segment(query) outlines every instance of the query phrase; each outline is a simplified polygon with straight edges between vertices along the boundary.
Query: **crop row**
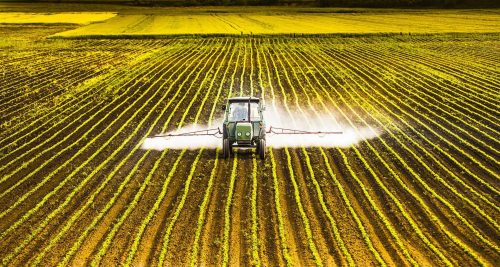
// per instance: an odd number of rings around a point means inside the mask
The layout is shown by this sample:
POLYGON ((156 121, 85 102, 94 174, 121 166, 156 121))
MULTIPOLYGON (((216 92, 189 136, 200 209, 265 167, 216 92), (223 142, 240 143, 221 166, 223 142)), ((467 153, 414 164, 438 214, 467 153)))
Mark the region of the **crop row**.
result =
MULTIPOLYGON (((465 201, 468 202, 468 199, 466 198, 463 198, 461 199, 465 201)), ((481 211, 478 207, 477 210, 481 212, 481 211)), ((458 136, 451 134, 456 137, 458 136)), ((430 171, 431 171, 429 167, 428 169, 430 171)), ((493 222, 491 219, 490 222, 493 222)), ((464 143, 463 141, 462 143, 464 143)), ((491 173, 493 173, 492 171, 491 173)), ((390 96, 390 93, 389 94, 390 96)))
MULTIPOLYGON (((15 110, 16 115, 10 116, 4 115, 4 118, 12 117, 9 122, 10 126, 6 130, 6 132, 17 134, 38 121, 42 121, 46 122, 47 117, 55 117, 62 112, 65 112, 74 105, 78 107, 78 100, 81 102, 84 98, 83 96, 98 96, 99 90, 84 90, 89 88, 89 85, 99 79, 114 77, 109 75, 118 70, 116 62, 124 62, 128 59, 125 55, 141 52, 130 49, 122 57, 120 52, 118 56, 108 55, 105 61, 106 57, 96 58, 91 56, 88 60, 96 64, 100 64, 103 69, 98 73, 93 71, 84 78, 80 78, 81 83, 77 85, 75 83, 76 88, 67 87, 71 89, 56 97, 52 97, 49 102, 36 104, 41 99, 34 101, 25 99, 24 101, 31 101, 29 104, 23 103, 23 110, 28 111, 21 113, 15 110), (110 67, 110 62, 115 62, 113 71, 110 67), (20 128, 17 126, 24 126, 24 128, 20 128), (104 72, 106 74, 97 75, 104 72), (62 101, 65 105, 60 105, 62 101), (24 124, 29 121, 29 125, 24 124), (106 61, 109 63, 104 64, 106 61)), ((36 82, 41 79, 31 77, 27 78, 27 82, 25 86, 29 87, 31 91, 39 91, 42 89, 37 89, 36 82)), ((64 81, 68 74, 62 70, 58 72, 50 73, 57 76, 58 79, 64 81)), ((82 66, 83 61, 76 59, 74 65, 82 66)), ((66 89, 52 90, 51 96, 62 90, 67 90, 66 89)), ((42 79, 46 79, 47 75, 39 71, 42 79)), ((133 64, 135 59, 126 63, 133 64)), ((20 91, 18 86, 15 90, 20 91)), ((25 75, 18 75, 24 78, 25 75)), ((12 109, 11 104, 8 109, 12 109)), ((48 95, 42 98, 48 98, 48 95)), ((101 95, 97 98, 103 98, 101 95)), ((17 78, 12 80, 19 80, 17 78)), ((141 58, 142 56, 135 58, 141 58)), ((84 99, 90 99, 88 97, 84 99)), ((5 136, 10 137, 10 135, 5 136)))
POLYGON ((4 154, 0 156, 2 218, 2 263, 40 265, 48 261, 62 266, 83 261, 90 265, 105 265, 115 256, 126 265, 156 264, 169 265, 181 258, 184 263, 195 266, 215 258, 223 266, 242 263, 240 257, 257 266, 266 265, 273 256, 286 265, 330 265, 332 260, 339 264, 352 266, 375 262, 379 265, 455 265, 461 263, 487 266, 498 260, 498 207, 496 197, 498 138, 496 117, 488 113, 497 102, 490 91, 497 82, 496 77, 481 77, 486 73, 464 66, 459 69, 444 57, 429 59, 425 51, 416 54, 401 47, 393 55, 384 47, 371 48, 367 44, 354 42, 352 49, 328 39, 245 39, 214 38, 170 43, 129 66, 136 66, 129 72, 119 71, 103 76, 83 89, 82 94, 54 109, 68 115, 60 121, 50 115, 20 128, 23 132, 2 142, 4 154), (226 162, 219 158, 220 149, 146 151, 141 149, 143 139, 151 134, 181 128, 189 123, 213 125, 220 105, 228 97, 247 94, 263 97, 283 123, 314 125, 314 120, 326 127, 347 127, 358 133, 360 127, 383 133, 374 139, 364 139, 350 148, 269 148, 268 165, 242 151, 226 162), (449 75, 461 80, 472 79, 471 85, 442 80, 449 75), (220 244, 207 245, 206 232, 213 232, 220 244), (112 91, 110 99, 95 100, 93 96, 112 91), (405 66, 406 61, 426 65, 415 69, 405 66), (278 254, 270 257, 269 244, 275 244, 278 254), (248 213, 241 212, 242 206, 249 207, 248 213), (222 202, 213 204, 217 194, 222 202), (102 87, 110 77, 109 88, 102 87), (72 109, 70 103, 83 103, 72 109), (275 243, 260 239, 264 235, 275 243), (219 216, 220 223, 209 221, 219 216))
MULTIPOLYGON (((5 80, 8 83, 2 84, 2 94, 5 100, 13 101, 18 97, 26 97, 44 89, 53 84, 57 80, 63 86, 73 81, 70 77, 82 71, 98 69, 108 67, 115 62, 119 62, 125 60, 131 54, 138 51, 131 50, 127 51, 123 51, 120 49, 115 49, 118 51, 113 51, 101 53, 93 53, 88 55, 84 52, 78 52, 67 55, 68 59, 61 61, 60 56, 56 57, 55 62, 47 62, 43 61, 39 64, 25 64, 21 72, 17 72, 10 69, 5 80), (18 88, 29 88, 30 90, 23 94, 24 92, 18 88), (10 73, 13 77, 9 78, 10 73)), ((1 104, 5 105, 6 103, 1 104)))
MULTIPOLYGON (((285 74, 286 80, 288 83, 288 88, 290 88, 293 90, 294 100, 293 102, 297 105, 297 107, 301 112, 301 114, 305 114, 303 109, 300 106, 298 98, 296 92, 295 93, 294 83, 290 81, 290 79, 286 71, 285 74)), ((374 249, 371 251, 374 252, 375 259, 382 265, 386 265, 385 261, 381 258, 379 253, 374 249)), ((281 88, 284 95, 284 87, 278 78, 278 84, 281 88)), ((290 109, 286 104, 286 100, 284 100, 283 104, 284 104, 289 113, 290 113, 290 109)), ((387 226, 391 229, 392 229, 391 233, 395 234, 395 231, 394 231, 392 226, 387 226)), ((314 109, 312 105, 310 104, 310 100, 308 99, 309 104, 309 108, 313 108, 314 109)), ((375 210, 378 211, 372 200, 372 206, 375 207, 375 210)), ((281 64, 280 68, 285 69, 286 67, 282 65, 281 64)), ((304 88, 304 86, 299 84, 299 88, 304 88)), ((382 218, 386 223, 387 221, 388 220, 383 217, 382 218)), ((284 60, 278 62, 282 63, 284 61, 286 61, 285 56, 284 60)), ((306 117, 303 118, 307 121, 309 119, 306 117)), ((396 236, 393 236, 398 240, 400 239, 396 236)), ((275 64, 272 69, 276 69, 275 64)), ((306 157, 308 157, 307 151, 306 153, 306 157)), ((378 212, 379 216, 382 213, 378 212)), ((352 171, 351 174, 355 174, 352 171)), ((367 199, 371 200, 371 197, 367 199)), ((305 95, 307 96, 307 92, 305 95)), ((278 74, 277 77, 279 78, 278 74)), ((296 80, 299 81, 299 79, 296 80)), ((403 250, 405 250, 404 247, 403 250)))
MULTIPOLYGON (((68 177, 60 184, 59 184, 58 188, 61 188, 67 182, 65 181, 69 181, 69 179, 67 179, 72 177, 68 177)), ((30 214, 35 212, 36 210, 37 209, 32 209, 26 214, 25 215, 23 218, 27 218, 29 215, 30 214)), ((71 200, 71 196, 75 194, 79 190, 75 190, 74 193, 69 195, 70 196, 69 199, 68 197, 66 202, 69 202, 70 198, 71 200)), ((10 228, 8 229, 11 229, 22 222, 23 221, 18 221, 10 228)), ((56 191, 52 191, 51 194, 46 195, 46 199, 48 197, 57 191, 56 189, 56 191)), ((37 207, 43 205, 44 201, 38 203, 37 207)), ((9 230, 5 232, 1 235, 4 235, 9 232, 9 230)), ((92 176, 88 176, 86 180, 89 180, 91 177, 92 176)), ((82 183, 81 186, 85 185, 85 183, 82 183)), ((156 83, 160 80, 156 80, 155 83, 156 83)), ((74 174, 77 172, 75 171, 72 173, 74 174)), ((37 187, 34 188, 36 188, 40 187, 38 184, 37 187)), ((191 53, 192 56, 195 53, 191 53)), ((123 127, 127 124, 125 124, 121 127, 123 127)), ((122 144, 126 144, 126 142, 125 142, 122 144)), ((151 88, 154 84, 154 83, 151 86, 151 88)), ((182 53, 181 55, 178 56, 182 56, 182 53)), ((128 107, 131 108, 132 106, 128 107)), ((82 151, 83 149, 79 150, 82 151)), ((69 162, 68 160, 66 163, 69 162)), ((153 64, 152 64, 150 65, 155 65, 153 64)), ((166 96, 165 94, 164 98, 166 96)), ((51 177, 49 176, 48 176, 49 178, 51 177)), ((27 198, 25 197, 24 197, 22 198, 27 198)), ((20 201, 16 202, 19 203, 19 202, 20 201)), ((176 65, 172 66, 173 67, 176 65)), ((5 212, 4 210, 4 212, 3 215, 5 212)), ((138 127, 137 129, 139 129, 138 127)), ((110 140, 112 140, 111 138, 110 140)), ((89 161, 88 159, 87 161, 89 161)), ((106 163, 105 161, 104 163, 106 163)), ((34 191, 33 189, 32 191, 34 191)), ((43 184, 43 181, 42 182, 43 184)))
MULTIPOLYGON (((105 251, 113 238, 114 234, 135 206, 145 188, 146 187, 141 187, 135 199, 122 216, 121 218, 115 226, 107 236, 103 244, 94 258, 93 263, 97 263, 102 255, 103 251, 105 251)), ((116 193, 120 194, 123 189, 131 178, 132 178, 143 161, 147 157, 149 153, 144 153, 139 161, 134 165, 134 171, 130 172, 125 181, 119 187, 123 188, 116 193)), ((184 153, 182 151, 173 167, 173 171, 170 171, 169 178, 164 186, 168 186, 168 182, 172 176, 178 164, 182 158, 184 153)), ((176 85, 175 81, 179 81, 184 73, 191 69, 186 67, 173 83, 171 83, 167 92, 173 89, 176 85)), ((169 108, 175 98, 181 91, 179 86, 174 96, 164 108, 162 114, 169 108)), ((118 198, 114 197, 100 214, 105 215, 107 210, 109 210, 118 198)), ((139 142, 129 154, 125 158, 124 162, 134 154, 140 147, 141 143, 139 142)), ((101 217, 100 216, 95 218, 92 224, 86 230, 87 233, 92 230, 95 225, 100 221, 101 217)), ((160 161, 157 161, 154 166, 151 172, 147 175, 146 179, 150 180, 160 161)), ((66 254, 65 261, 69 260, 79 247, 75 245, 71 254, 66 254)), ((148 132, 150 134, 153 129, 153 127, 161 117, 158 117, 154 123, 151 126, 148 132)), ((167 127, 172 117, 169 117, 163 128, 167 127)), ((173 114, 177 109, 182 101, 175 106, 173 114)), ((117 171, 122 167, 120 163, 115 169, 117 171)), ((172 77, 177 73, 166 72, 172 77)), ((147 186, 147 181, 142 185, 147 186)), ((190 57, 196 54, 190 53, 190 57)), ((82 238, 79 240, 83 241, 85 239, 82 238)), ((112 178, 111 174, 108 178, 112 178)), ((143 223, 143 227, 147 224, 143 223)), ((190 76, 194 71, 192 70, 190 76)), ((152 112, 154 108, 149 111, 152 112)), ((76 242, 79 243, 81 246, 81 242, 76 242)))
MULTIPOLYGON (((80 94, 74 97, 67 99, 63 99, 58 106, 52 109, 41 116, 37 116, 35 119, 29 118, 18 123, 23 126, 11 131, 16 131, 2 141, 3 149, 10 150, 9 154, 13 154, 24 147, 33 146, 32 143, 42 140, 41 136, 53 136, 63 132, 63 128, 72 126, 67 122, 78 121, 92 112, 96 112, 103 106, 100 106, 106 99, 105 95, 111 94, 115 97, 123 94, 123 89, 135 84, 140 74, 144 74, 145 67, 141 65, 142 61, 152 58, 158 50, 154 50, 139 57, 129 63, 128 66, 136 71, 131 72, 118 69, 115 71, 110 71, 105 74, 85 82, 83 86, 76 89, 80 94), (32 135, 37 132, 37 138, 30 139, 29 142, 24 142, 26 138, 32 135), (63 119, 58 120, 58 114, 66 114, 63 119), (59 129, 56 133, 48 134, 54 129, 59 129), (124 85, 121 80, 129 80, 124 85), (17 146, 14 150, 11 148, 17 146), (89 108, 95 109, 90 111, 89 108)), ((166 52, 171 53, 176 53, 178 46, 173 46, 166 52)), ((149 66, 151 69, 156 66, 149 66)), ((146 74, 153 72, 146 72, 146 74)))
MULTIPOLYGON (((102 145, 100 149, 94 152, 92 156, 88 157, 84 163, 80 165, 55 188, 49 193, 45 195, 44 200, 38 202, 36 207, 32 209, 6 231, 1 235, 4 235, 28 218, 31 214, 37 211, 45 202, 49 198, 62 188, 63 188, 65 184, 69 182, 72 177, 77 174, 79 170, 89 162, 108 144, 112 141, 114 136, 117 136, 128 124, 126 121, 117 132, 102 145)), ((103 162, 89 175, 86 178, 66 199, 63 205, 62 205, 48 216, 38 229, 42 229, 50 220, 54 216, 58 215, 58 210, 62 210, 71 200, 72 196, 78 192, 78 187, 84 186, 100 169, 103 166, 112 158, 113 154, 115 154, 121 149, 117 149, 108 159, 109 160, 103 162)), ((78 154, 76 154, 68 160, 57 169, 45 177, 46 179, 40 183, 27 194, 23 195, 12 207, 2 213, 3 216, 14 207, 25 199, 33 192, 37 189, 41 187, 41 185, 66 164, 68 164, 78 154)), ((146 106, 143 106, 135 111, 134 115, 130 116, 127 121, 129 122, 146 106)), ((156 79, 150 86, 151 88, 161 79, 156 79)), ((123 111, 122 115, 129 109, 133 108, 133 104, 123 111)), ((91 142, 87 143, 88 144, 79 150, 83 152, 86 146, 90 146, 91 142)), ((126 141, 130 140, 134 135, 136 133, 132 133, 126 141)), ((124 147, 128 142, 123 142, 121 146, 124 147)), ((116 121, 122 116, 117 116, 115 120, 116 121)), ((24 244, 30 241, 28 237, 27 241, 21 244, 24 244)), ((164 99, 167 95, 168 91, 163 96, 164 99)), ((157 95, 161 90, 156 90, 157 95)), ((144 122, 147 117, 144 117, 142 121, 144 122)), ((142 98, 137 98, 136 102, 140 100, 142 98)), ((145 89, 144 93, 150 91, 145 89)), ((35 236, 38 231, 34 231, 35 236)), ((146 100, 146 104, 150 102, 146 100)), ((136 131, 140 129, 136 127, 136 131)), ((156 104, 161 104, 161 101, 156 104)), ((149 111, 152 113, 153 109, 149 111)), ((155 94, 150 97, 151 99, 155 94)), ((22 246, 18 247, 22 249, 22 246)), ((17 248, 14 253, 18 250, 17 248)))
MULTIPOLYGON (((102 251, 106 251, 106 246, 109 246, 109 242, 111 242, 115 232, 127 217, 130 212, 132 211, 145 188, 148 183, 144 183, 139 192, 134 199, 133 205, 128 206, 125 212, 120 218, 118 225, 116 225, 113 228, 111 233, 107 235, 106 240, 103 247, 102 245, 97 254, 94 258, 93 262, 95 263, 99 262, 100 258, 102 255, 102 251)), ((157 168, 162 159, 166 152, 165 150, 160 158, 160 159, 156 161, 151 171, 147 176, 147 179, 150 179, 157 168)), ((152 215, 145 218, 145 221, 142 222, 140 229, 143 229, 148 223, 148 217, 150 220, 152 215)), ((174 173, 170 171, 169 178, 165 184, 164 193, 166 189, 172 176, 170 176, 174 173)), ((141 232, 140 231, 134 240, 134 244, 136 244, 141 236, 141 232)), ((179 107, 182 102, 182 99, 176 106, 171 114, 174 114, 179 107)), ((159 197, 156 202, 154 207, 157 207, 162 200, 163 197, 159 197)), ((177 165, 185 151, 183 151, 177 160, 174 166, 178 166, 177 165)), ((187 69, 184 71, 191 70, 190 76, 193 74, 195 69, 185 68, 187 69)), ((172 117, 171 115, 167 120, 167 124, 165 124, 164 128, 167 126, 172 117)), ((152 209, 149 214, 153 214, 157 209, 152 209)), ((129 254, 129 259, 133 259, 133 254, 129 254)), ((186 113, 190 110, 188 108, 184 114, 188 114, 186 113)), ((171 89, 174 84, 176 83, 172 83, 171 89)), ((192 88, 193 84, 192 82, 191 86, 192 88)), ((140 165, 140 162, 136 163, 140 165)), ((179 92, 178 90, 176 97, 179 92)), ((183 99, 186 97, 184 95, 183 99)), ((129 174, 133 175, 134 173, 129 174)), ((148 153, 144 153, 147 155, 148 153)))

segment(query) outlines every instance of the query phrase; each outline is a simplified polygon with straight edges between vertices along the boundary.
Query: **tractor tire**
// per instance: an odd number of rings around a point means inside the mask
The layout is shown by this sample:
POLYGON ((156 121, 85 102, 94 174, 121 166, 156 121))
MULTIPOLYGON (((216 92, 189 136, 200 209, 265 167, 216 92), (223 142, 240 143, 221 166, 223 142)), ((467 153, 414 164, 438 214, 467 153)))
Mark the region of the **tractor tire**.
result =
POLYGON ((234 156, 235 152, 232 144, 230 144, 229 147, 229 152, 230 156, 234 156))
POLYGON ((265 139, 260 139, 259 142, 258 149, 257 149, 259 156, 261 160, 265 160, 266 152, 265 154, 266 150, 266 143, 265 139))
POLYGON ((223 148, 222 146, 223 158, 225 159, 229 158, 230 152, 231 146, 230 148, 229 140, 226 138, 224 138, 223 141, 223 148))

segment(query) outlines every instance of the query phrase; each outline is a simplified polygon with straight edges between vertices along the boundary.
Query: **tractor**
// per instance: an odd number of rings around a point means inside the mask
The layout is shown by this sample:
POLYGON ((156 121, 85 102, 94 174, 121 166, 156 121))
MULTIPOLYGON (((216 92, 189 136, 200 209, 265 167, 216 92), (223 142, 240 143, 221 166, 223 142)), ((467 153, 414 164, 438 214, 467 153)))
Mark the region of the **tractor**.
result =
POLYGON ((308 131, 275 127, 271 127, 267 131, 264 116, 265 107, 261 98, 251 97, 234 97, 228 99, 227 104, 222 106, 224 113, 224 120, 221 128, 209 129, 176 134, 163 134, 155 135, 155 137, 163 137, 168 138, 172 137, 203 136, 212 136, 218 138, 222 138, 222 155, 224 159, 228 158, 233 152, 233 148, 255 148, 260 158, 264 161, 266 154, 266 134, 289 135, 309 135, 341 134, 342 132, 308 131))
POLYGON ((251 97, 235 97, 228 99, 227 105, 223 105, 222 108, 225 112, 224 121, 222 127, 222 150, 223 158, 228 158, 233 151, 233 147, 244 148, 255 148, 260 158, 265 160, 266 142, 266 132, 265 123, 263 115, 265 108, 259 98, 251 97))

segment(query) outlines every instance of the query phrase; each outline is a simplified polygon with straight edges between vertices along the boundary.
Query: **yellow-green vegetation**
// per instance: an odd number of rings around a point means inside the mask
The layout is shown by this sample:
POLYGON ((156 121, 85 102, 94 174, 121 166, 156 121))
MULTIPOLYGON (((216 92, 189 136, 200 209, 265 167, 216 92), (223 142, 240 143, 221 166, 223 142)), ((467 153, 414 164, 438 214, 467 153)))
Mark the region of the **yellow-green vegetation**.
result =
POLYGON ((371 12, 349 13, 308 13, 264 12, 260 11, 243 13, 224 13, 212 12, 190 14, 187 8, 186 13, 164 11, 163 13, 147 14, 126 14, 117 16, 104 22, 90 25, 53 35, 59 37, 72 37, 110 35, 108 36, 173 35, 196 35, 219 34, 245 35, 254 34, 319 34, 350 33, 429 33, 452 32, 494 32, 500 28, 500 12, 472 11, 429 11, 371 12))
POLYGON ((35 13, 13 12, 2 12, 0 16, 0 23, 7 24, 87 24, 100 21, 106 20, 115 16, 117 13, 109 12, 68 12, 46 13, 35 13))
POLYGON ((235 30, 251 18, 266 17, 255 21, 284 26, 278 18, 298 26, 330 25, 317 22, 339 20, 337 26, 349 24, 390 29, 406 18, 423 18, 410 27, 421 28, 423 34, 370 34, 346 38, 337 35, 300 37, 278 36, 181 38, 93 39, 43 39, 76 25, 0 25, 0 240, 0 266, 188 266, 222 265, 227 266, 496 266, 500 262, 499 143, 500 32, 484 27, 498 23, 497 11, 443 11, 359 10, 357 14, 284 12, 282 8, 254 9, 247 12, 232 8, 194 9, 150 9, 150 16, 124 7, 120 15, 88 27, 106 26, 129 18, 138 33, 164 21, 179 19, 178 32, 186 31, 181 24, 189 21, 204 29, 225 25, 235 30), (202 145, 184 149, 147 150, 141 145, 148 136, 194 124, 217 127, 227 96, 257 95, 265 100, 268 112, 278 112, 281 121, 334 123, 358 133, 368 128, 381 134, 348 147, 275 147, 269 138, 266 161, 261 161, 249 150, 236 150, 229 160, 220 157, 221 150, 202 145), (471 32, 426 34, 440 27, 471 32), (436 18, 450 19, 447 27, 444 22, 429 23, 436 18), (205 23, 198 21, 197 16, 211 18, 205 23), (315 18, 316 22, 307 22, 299 18, 315 18))

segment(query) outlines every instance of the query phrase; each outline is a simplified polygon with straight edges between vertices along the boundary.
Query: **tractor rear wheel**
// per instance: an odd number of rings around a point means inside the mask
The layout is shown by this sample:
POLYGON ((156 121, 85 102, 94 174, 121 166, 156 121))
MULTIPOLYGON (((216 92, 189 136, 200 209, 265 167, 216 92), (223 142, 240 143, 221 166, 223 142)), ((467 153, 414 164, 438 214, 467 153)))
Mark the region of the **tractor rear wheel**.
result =
POLYGON ((260 139, 259 142, 258 149, 257 149, 259 156, 261 160, 265 160, 265 158, 266 152, 265 154, 266 148, 266 143, 265 139, 260 139))
POLYGON ((223 146, 222 150, 223 154, 223 158, 226 159, 229 157, 230 153, 230 148, 231 150, 229 142, 230 141, 226 138, 224 138, 223 141, 223 146))

